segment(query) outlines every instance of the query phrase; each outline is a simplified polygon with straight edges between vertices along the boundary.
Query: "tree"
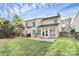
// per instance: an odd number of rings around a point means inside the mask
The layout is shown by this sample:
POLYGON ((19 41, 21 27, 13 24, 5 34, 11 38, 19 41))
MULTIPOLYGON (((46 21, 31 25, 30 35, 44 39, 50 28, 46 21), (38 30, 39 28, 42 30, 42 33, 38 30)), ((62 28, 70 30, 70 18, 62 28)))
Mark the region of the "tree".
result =
POLYGON ((20 17, 20 15, 19 17, 16 13, 13 18, 13 20, 12 24, 16 27, 18 27, 19 24, 22 24, 22 19, 20 17))
POLYGON ((14 25, 16 34, 19 36, 21 36, 19 35, 24 33, 22 33, 24 29, 24 28, 22 19, 20 17, 20 15, 19 17, 16 13, 13 18, 14 19, 12 23, 14 25))
POLYGON ((8 37, 12 35, 14 35, 13 29, 14 31, 14 27, 15 26, 11 25, 10 21, 6 20, 2 23, 4 24, 1 24, 0 29, 0 36, 8 37))

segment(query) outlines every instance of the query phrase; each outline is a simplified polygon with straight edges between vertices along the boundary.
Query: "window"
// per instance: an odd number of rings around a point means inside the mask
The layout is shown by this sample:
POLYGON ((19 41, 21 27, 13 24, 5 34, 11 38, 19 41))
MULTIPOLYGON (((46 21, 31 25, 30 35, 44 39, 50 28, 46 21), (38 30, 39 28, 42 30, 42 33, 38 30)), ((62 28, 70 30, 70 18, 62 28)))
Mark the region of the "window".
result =
POLYGON ((36 23, 34 21, 32 24, 34 28, 36 24, 36 23))
POLYGON ((55 30, 54 29, 52 30, 51 28, 50 32, 50 36, 55 36, 55 30))
POLYGON ((39 35, 41 35, 41 30, 39 30, 39 35))
MULTIPOLYGON (((48 36, 48 30, 43 30, 42 33, 43 36, 48 36)), ((41 34, 41 33, 40 32, 40 34, 41 34)))
POLYGON ((41 30, 37 30, 37 35, 41 35, 41 30))
POLYGON ((50 36, 52 36, 52 30, 50 30, 50 36))
POLYGON ((48 36, 48 31, 46 29, 46 36, 48 36))
POLYGON ((37 35, 39 35, 39 30, 37 30, 37 35))
POLYGON ((33 30, 33 35, 35 35, 35 30, 33 30))
POLYGON ((44 36, 45 32, 44 34, 44 30, 43 29, 42 35, 44 36))
POLYGON ((55 36, 55 30, 53 28, 53 36, 55 36))
POLYGON ((55 18, 54 22, 57 23, 57 20, 55 18))
POLYGON ((25 26, 28 27, 28 25, 29 24, 25 23, 25 26))

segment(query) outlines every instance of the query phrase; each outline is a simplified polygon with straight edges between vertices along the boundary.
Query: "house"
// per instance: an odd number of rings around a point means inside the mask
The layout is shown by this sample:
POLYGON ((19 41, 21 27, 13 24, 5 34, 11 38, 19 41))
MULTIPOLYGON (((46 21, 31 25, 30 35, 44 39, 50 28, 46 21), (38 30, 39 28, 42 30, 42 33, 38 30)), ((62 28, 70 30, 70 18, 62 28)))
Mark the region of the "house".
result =
POLYGON ((79 32, 79 10, 73 17, 72 22, 71 20, 71 25, 72 29, 73 29, 77 32, 79 32))
POLYGON ((44 18, 38 18, 25 21, 25 35, 28 36, 34 37, 45 38, 57 38, 59 35, 60 30, 61 32, 61 17, 59 13, 55 16, 44 18))
POLYGON ((71 17, 67 17, 65 18, 62 20, 61 20, 62 32, 69 32, 71 29, 71 25, 70 24, 72 20, 72 18, 71 17))
POLYGON ((70 23, 71 30, 70 31, 72 37, 78 39, 79 39, 79 10, 73 17, 70 23))

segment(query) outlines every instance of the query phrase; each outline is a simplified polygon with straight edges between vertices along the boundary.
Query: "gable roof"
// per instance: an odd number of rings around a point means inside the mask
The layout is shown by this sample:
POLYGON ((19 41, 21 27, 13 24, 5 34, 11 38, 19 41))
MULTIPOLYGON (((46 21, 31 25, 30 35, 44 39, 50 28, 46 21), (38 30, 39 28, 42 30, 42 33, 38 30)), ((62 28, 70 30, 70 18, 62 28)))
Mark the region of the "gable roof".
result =
POLYGON ((46 19, 50 19, 59 17, 61 16, 57 15, 55 16, 44 18, 44 21, 46 19))
POLYGON ((28 20, 27 20, 24 22, 35 20, 40 19, 45 20, 49 19, 56 18, 60 17, 60 14, 58 12, 56 16, 54 16, 43 18, 36 18, 28 20))
POLYGON ((41 19, 43 20, 41 21, 46 20, 54 18, 57 18, 61 16, 59 15, 54 16, 45 18, 41 19))
POLYGON ((24 21, 25 22, 32 21, 33 20, 42 19, 44 18, 36 18, 32 19, 24 21))
POLYGON ((79 15, 79 10, 73 17, 71 23, 72 25, 73 23, 78 15, 79 15))

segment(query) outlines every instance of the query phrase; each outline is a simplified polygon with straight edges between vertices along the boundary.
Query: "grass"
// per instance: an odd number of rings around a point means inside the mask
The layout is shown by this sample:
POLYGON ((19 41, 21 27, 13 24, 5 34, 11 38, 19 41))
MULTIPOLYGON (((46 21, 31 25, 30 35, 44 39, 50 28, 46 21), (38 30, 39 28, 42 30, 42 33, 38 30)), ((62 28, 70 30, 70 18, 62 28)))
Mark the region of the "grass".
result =
POLYGON ((58 39, 54 42, 46 42, 42 41, 32 40, 22 37, 18 37, 16 38, 12 40, 13 39, 9 39, 5 40, 7 39, 0 40, 0 55, 5 56, 45 56, 43 55, 51 56, 55 56, 53 55, 58 56, 56 55, 60 56, 62 55, 65 56, 70 56, 75 55, 73 56, 78 55, 79 55, 79 41, 76 41, 76 45, 74 42, 71 38, 60 38, 58 39))

